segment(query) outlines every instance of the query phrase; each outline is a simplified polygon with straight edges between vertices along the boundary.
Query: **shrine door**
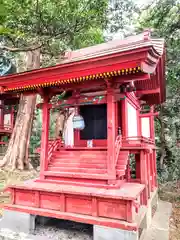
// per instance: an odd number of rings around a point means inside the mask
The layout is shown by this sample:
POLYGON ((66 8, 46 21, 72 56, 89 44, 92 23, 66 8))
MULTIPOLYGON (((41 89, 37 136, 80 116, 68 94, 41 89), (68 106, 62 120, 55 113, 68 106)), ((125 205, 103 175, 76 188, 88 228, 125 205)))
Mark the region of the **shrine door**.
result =
POLYGON ((80 113, 82 117, 83 117, 85 122, 85 126, 84 130, 80 131, 80 140, 84 140, 85 141, 90 140, 94 140, 94 143, 95 141, 97 146, 99 142, 100 146, 101 145, 105 144, 107 139, 107 105, 105 104, 101 104, 99 105, 95 105, 81 106, 80 109, 80 113))

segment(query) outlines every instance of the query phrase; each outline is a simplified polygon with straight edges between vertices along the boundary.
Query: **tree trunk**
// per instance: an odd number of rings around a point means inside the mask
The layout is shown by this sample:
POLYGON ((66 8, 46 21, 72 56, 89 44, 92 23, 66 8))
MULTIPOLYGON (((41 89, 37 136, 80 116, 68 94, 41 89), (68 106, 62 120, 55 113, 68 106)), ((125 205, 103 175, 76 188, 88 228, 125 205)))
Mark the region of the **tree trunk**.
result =
MULTIPOLYGON (((31 165, 30 165, 28 157, 28 153, 29 143, 32 127, 33 120, 33 116, 36 103, 36 95, 27 96, 22 94, 20 100, 19 107, 17 115, 15 124, 8 147, 6 154, 3 159, 0 163, 0 167, 7 167, 13 169, 11 170, 18 169, 22 170, 25 169, 29 169, 31 165)), ((40 67, 40 53, 39 49, 37 50, 27 52, 26 61, 26 69, 28 70, 35 69, 40 67)))

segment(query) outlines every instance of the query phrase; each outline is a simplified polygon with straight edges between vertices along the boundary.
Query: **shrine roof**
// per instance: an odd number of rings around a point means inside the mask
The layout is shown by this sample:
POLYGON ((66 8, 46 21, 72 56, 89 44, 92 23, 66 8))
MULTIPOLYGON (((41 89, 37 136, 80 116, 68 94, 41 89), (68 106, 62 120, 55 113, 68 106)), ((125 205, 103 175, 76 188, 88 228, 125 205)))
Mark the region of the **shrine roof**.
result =
POLYGON ((150 33, 149 31, 145 31, 145 32, 138 35, 131 36, 121 40, 118 39, 110 41, 106 43, 99 44, 94 46, 84 48, 72 51, 66 51, 64 59, 60 62, 63 63, 67 63, 79 61, 88 59, 95 58, 112 54, 119 52, 124 52, 132 50, 136 50, 140 48, 149 47, 153 47, 157 54, 162 55, 164 50, 164 39, 160 38, 158 39, 154 39, 150 38, 150 33))
POLYGON ((52 67, 43 68, 21 73, 0 77, 0 87, 1 93, 12 93, 32 91, 37 92, 41 88, 57 88, 63 90, 80 86, 85 87, 85 83, 92 85, 96 82, 101 82, 107 79, 116 81, 117 80, 123 83, 133 81, 136 88, 139 92, 141 99, 153 104, 163 102, 165 99, 165 60, 164 39, 152 39, 149 31, 145 31, 144 33, 121 40, 116 40, 90 47, 85 48, 78 50, 66 52, 60 63, 52 67))

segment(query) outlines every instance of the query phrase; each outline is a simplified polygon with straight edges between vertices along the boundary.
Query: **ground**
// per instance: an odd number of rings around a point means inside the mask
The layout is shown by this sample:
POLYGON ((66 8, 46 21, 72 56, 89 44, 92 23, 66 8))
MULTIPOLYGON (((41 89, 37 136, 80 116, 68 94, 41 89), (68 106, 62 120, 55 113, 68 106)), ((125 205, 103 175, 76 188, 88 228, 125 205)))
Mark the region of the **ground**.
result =
MULTIPOLYGON (((170 219, 170 240, 180 240, 180 185, 176 182, 170 182, 159 186, 159 195, 162 200, 171 202, 173 204, 173 208, 172 215, 170 219)), ((51 239, 61 239, 84 240, 88 240, 92 239, 91 230, 88 226, 74 225, 71 223, 66 224, 66 230, 64 227, 64 223, 61 223, 58 227, 57 224, 53 224, 53 228, 50 223, 50 225, 45 226, 46 231, 51 237, 51 239), (78 234, 80 229, 80 235, 78 234), (62 230, 63 227, 63 232, 62 230)), ((27 171, 21 171, 23 172, 18 171, 10 172, 4 170, 0 170, 0 204, 7 203, 9 200, 9 195, 6 193, 2 193, 5 186, 11 183, 16 183, 20 182, 37 177, 39 173, 35 170, 27 171)), ((42 229, 38 227, 37 233, 43 234, 42 229)), ((0 210, 0 214, 2 214, 2 207, 0 210)))
MULTIPOLYGON (((88 240, 92 240, 92 236, 93 230, 91 225, 75 223, 70 221, 59 221, 56 219, 51 219, 50 221, 43 225, 39 224, 37 224, 37 229, 36 227, 35 235, 40 236, 44 239, 45 235, 48 239, 57 240, 88 240)), ((9 172, 4 170, 0 170, 0 205, 5 204, 3 203, 8 203, 9 199, 9 195, 8 193, 4 193, 3 190, 7 185, 13 183, 13 184, 21 182, 27 180, 35 178, 39 175, 39 172, 35 170, 27 171, 19 171, 9 172)), ((7 236, 12 235, 11 231, 4 234, 7 236)), ((0 207, 0 215, 2 215, 3 211, 2 207, 0 207)), ((13 235, 15 239, 19 240, 19 236, 13 235)))
MULTIPOLYGON (((1 205, 8 202, 9 200, 9 195, 8 193, 4 193, 3 190, 7 185, 21 182, 27 180, 32 179, 37 177, 39 173, 35 170, 27 171, 18 171, 18 170, 11 172, 13 171, 4 170, 0 170, 0 205, 1 205)), ((2 208, 0 208, 0 215, 2 215, 2 208)))
POLYGON ((169 182, 165 184, 164 184, 159 187, 159 195, 162 200, 171 202, 173 207, 172 211, 172 215, 170 219, 170 240, 180 240, 180 184, 177 182, 169 182))

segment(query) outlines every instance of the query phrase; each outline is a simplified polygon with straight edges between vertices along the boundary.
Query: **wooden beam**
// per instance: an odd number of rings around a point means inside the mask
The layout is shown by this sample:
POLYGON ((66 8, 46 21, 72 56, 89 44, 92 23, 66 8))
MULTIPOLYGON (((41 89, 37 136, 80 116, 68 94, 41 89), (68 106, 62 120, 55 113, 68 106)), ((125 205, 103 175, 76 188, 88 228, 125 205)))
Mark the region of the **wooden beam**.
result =
MULTIPOLYGON (((21 93, 25 96, 31 96, 37 94, 39 94, 39 93, 38 89, 37 91, 31 90, 27 91, 21 93)), ((40 94, 40 95, 41 95, 42 94, 40 94)))
POLYGON ((0 95, 0 100, 7 100, 5 99, 9 100, 13 100, 11 101, 15 100, 16 102, 16 99, 20 98, 19 94, 12 94, 14 95, 7 93, 9 94, 4 93, 0 95))
POLYGON ((139 117, 143 118, 144 117, 150 117, 154 116, 155 117, 159 116, 159 112, 151 113, 150 111, 149 113, 139 114, 139 117))
POLYGON ((138 74, 131 76, 133 75, 123 75, 125 76, 116 77, 115 82, 117 83, 121 83, 119 84, 135 81, 141 81, 150 80, 151 76, 150 78, 150 74, 144 73, 138 73, 138 74))
POLYGON ((155 89, 141 90, 137 90, 136 93, 136 95, 142 95, 153 94, 160 93, 160 88, 157 88, 155 89))
MULTIPOLYGON (((87 96, 82 97, 82 95, 80 98, 76 99, 75 97, 71 97, 70 99, 65 100, 61 100, 56 103, 58 104, 48 104, 48 108, 50 109, 53 108, 57 108, 62 106, 63 107, 73 107, 83 105, 99 104, 103 104, 107 102, 107 98, 106 96, 102 96, 102 98, 93 96, 85 97, 87 96)), ((42 108, 44 103, 39 103, 38 105, 37 103, 37 108, 42 108)))
POLYGON ((64 81, 64 80, 76 78, 99 74, 106 72, 109 73, 113 71, 116 71, 135 68, 141 66, 141 63, 146 60, 148 51, 149 51, 150 47, 139 49, 140 50, 135 49, 130 51, 120 52, 115 53, 110 55, 101 56, 94 58, 76 62, 71 62, 57 65, 52 67, 44 68, 27 72, 15 74, 10 75, 1 77, 1 86, 4 86, 8 88, 16 88, 20 86, 23 87, 32 85, 36 84, 37 85, 47 83, 52 83, 58 81, 64 81))
POLYGON ((87 90, 93 86, 94 88, 101 87, 105 87, 105 83, 104 79, 100 79, 98 80, 94 80, 82 82, 77 84, 78 83, 72 83, 60 85, 52 88, 50 88, 51 92, 55 95, 58 94, 63 91, 69 91, 71 90, 76 91, 74 90, 78 91, 87 89, 87 90))

